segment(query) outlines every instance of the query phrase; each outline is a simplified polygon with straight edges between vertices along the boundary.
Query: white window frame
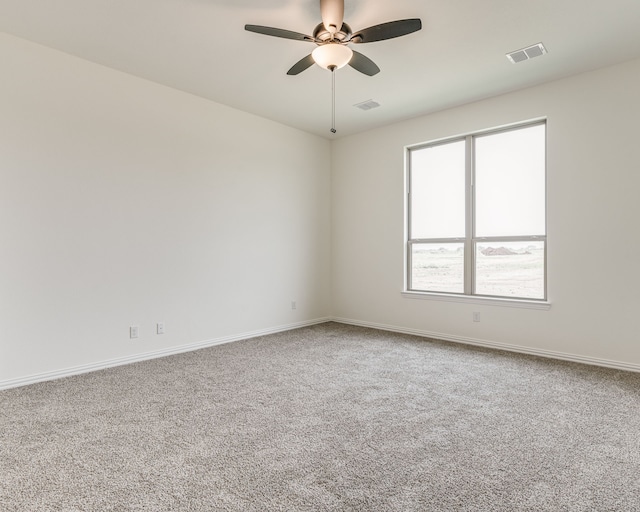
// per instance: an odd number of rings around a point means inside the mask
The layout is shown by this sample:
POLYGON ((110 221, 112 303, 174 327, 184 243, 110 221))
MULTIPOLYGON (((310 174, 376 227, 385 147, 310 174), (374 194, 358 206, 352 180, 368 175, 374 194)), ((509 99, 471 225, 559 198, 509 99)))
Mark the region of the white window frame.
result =
POLYGON ((546 128, 547 122, 546 117, 529 121, 429 142, 405 147, 405 274, 405 281, 402 295, 407 298, 414 298, 484 304, 502 305, 538 309, 548 309, 550 305, 548 301, 548 284, 547 273, 548 269, 547 252, 547 176, 546 153, 545 157, 545 233, 529 236, 475 237, 475 220, 474 216, 475 208, 475 142, 476 138, 545 124, 545 138, 547 132, 546 128), (411 239, 411 152, 417 150, 465 140, 465 238, 445 238, 411 239), (529 242, 544 242, 543 264, 544 268, 544 295, 542 299, 535 298, 480 295, 475 292, 476 244, 484 242, 529 242), (411 286, 412 274, 412 245, 419 243, 455 243, 464 243, 464 293, 413 290, 411 286))

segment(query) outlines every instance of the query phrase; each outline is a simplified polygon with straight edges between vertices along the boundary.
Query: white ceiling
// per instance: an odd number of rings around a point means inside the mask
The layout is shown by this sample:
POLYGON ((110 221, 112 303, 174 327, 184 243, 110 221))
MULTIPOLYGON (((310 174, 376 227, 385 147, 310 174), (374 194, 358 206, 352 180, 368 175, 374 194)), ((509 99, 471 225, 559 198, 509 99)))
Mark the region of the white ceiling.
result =
POLYGON ((393 122, 600 67, 640 57, 640 0, 346 0, 345 20, 354 31, 386 21, 418 17, 424 22, 422 31, 392 40, 360 45, 356 49, 375 61, 382 71, 371 78, 347 67, 336 72, 336 136, 331 135, 331 74, 315 65, 298 76, 287 76, 285 71, 314 48, 312 43, 270 37, 244 31, 244 24, 266 25, 309 34, 320 21, 318 0, 0 0, 0 30, 79 57, 329 138, 351 134, 393 122), (515 65, 506 60, 505 53, 540 42, 544 42, 549 54, 515 65), (352 106, 372 98, 382 106, 365 112, 352 106))

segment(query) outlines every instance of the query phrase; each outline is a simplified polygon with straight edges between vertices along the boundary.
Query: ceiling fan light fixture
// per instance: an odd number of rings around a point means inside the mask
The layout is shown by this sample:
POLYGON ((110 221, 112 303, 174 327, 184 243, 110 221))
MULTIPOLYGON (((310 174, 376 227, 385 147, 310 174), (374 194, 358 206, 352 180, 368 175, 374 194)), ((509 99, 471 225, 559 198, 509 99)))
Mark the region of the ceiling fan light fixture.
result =
POLYGON ((337 43, 329 43, 319 46, 313 50, 312 55, 313 59, 319 66, 329 70, 340 69, 349 63, 353 55, 353 51, 347 46, 337 43))

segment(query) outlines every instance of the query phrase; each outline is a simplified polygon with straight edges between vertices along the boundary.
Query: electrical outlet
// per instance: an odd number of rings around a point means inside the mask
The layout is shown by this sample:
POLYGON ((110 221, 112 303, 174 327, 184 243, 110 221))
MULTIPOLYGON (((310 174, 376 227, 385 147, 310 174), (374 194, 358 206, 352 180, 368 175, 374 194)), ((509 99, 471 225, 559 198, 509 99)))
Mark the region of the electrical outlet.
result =
POLYGON ((473 312, 473 322, 480 322, 481 320, 480 316, 480 312, 473 312))
POLYGON ((130 326, 130 339, 138 338, 139 336, 139 327, 137 326, 130 326))
POLYGON ((157 334, 160 335, 165 334, 165 327, 164 322, 160 322, 158 323, 157 324, 157 334))
POLYGON ((291 301, 291 308, 292 310, 296 310, 297 308, 297 304, 295 300, 293 301, 291 301))

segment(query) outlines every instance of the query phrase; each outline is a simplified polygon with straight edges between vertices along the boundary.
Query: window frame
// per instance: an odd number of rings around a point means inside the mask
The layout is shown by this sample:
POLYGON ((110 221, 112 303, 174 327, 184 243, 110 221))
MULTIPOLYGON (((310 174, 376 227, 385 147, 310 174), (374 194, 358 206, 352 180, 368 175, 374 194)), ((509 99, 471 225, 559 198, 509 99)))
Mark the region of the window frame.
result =
POLYGON ((526 305, 543 306, 548 304, 548 265, 547 256, 548 252, 547 231, 548 218, 547 205, 547 118, 540 118, 532 120, 413 145, 405 147, 405 259, 405 279, 403 295, 412 298, 441 298, 463 302, 513 303, 511 305, 526 305), (476 237, 475 213, 476 197, 475 147, 477 138, 531 127, 543 125, 545 129, 544 180, 544 233, 535 235, 499 236, 476 237), (446 238, 411 238, 412 186, 411 152, 427 148, 458 142, 465 141, 465 236, 446 238), (489 242, 543 242, 543 298, 506 296, 502 295, 480 294, 476 292, 476 282, 477 244, 489 242), (463 292, 426 291, 412 288, 413 246, 422 243, 462 243, 464 247, 463 292))

